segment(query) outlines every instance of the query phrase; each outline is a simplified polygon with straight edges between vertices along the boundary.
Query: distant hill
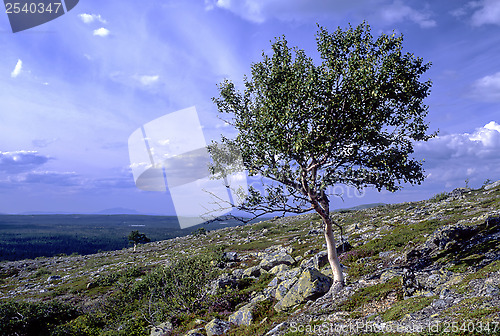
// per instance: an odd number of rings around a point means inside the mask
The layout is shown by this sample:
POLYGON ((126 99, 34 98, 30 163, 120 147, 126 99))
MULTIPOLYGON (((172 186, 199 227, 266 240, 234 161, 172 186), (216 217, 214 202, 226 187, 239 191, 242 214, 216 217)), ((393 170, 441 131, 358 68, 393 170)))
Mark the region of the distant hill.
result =
POLYGON ((137 215, 141 215, 143 214, 133 209, 118 207, 113 208, 105 209, 95 213, 96 214, 118 214, 137 215))

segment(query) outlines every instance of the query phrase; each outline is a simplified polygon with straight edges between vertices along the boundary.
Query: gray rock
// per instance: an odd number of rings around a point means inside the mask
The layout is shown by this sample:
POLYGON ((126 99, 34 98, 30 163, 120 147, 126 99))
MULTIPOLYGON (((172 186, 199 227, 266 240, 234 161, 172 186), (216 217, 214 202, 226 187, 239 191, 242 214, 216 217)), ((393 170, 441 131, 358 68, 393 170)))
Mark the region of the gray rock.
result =
POLYGON ((60 280, 61 278, 61 276, 55 275, 51 275, 53 276, 49 276, 47 280, 47 282, 55 281, 56 280, 60 280))
POLYGON ((410 269, 405 268, 403 271, 402 278, 402 284, 403 292, 405 297, 409 297, 413 296, 416 292, 422 290, 423 286, 418 282, 413 271, 410 269))
POLYGON ((150 336, 161 336, 169 334, 169 333, 173 328, 172 323, 168 322, 164 322, 157 326, 152 327, 150 332, 150 336))
POLYGON ((332 282, 331 278, 324 275, 314 268, 308 268, 303 272, 299 278, 286 294, 274 307, 277 311, 290 309, 292 307, 305 301, 314 299, 328 292, 332 282))
POLYGON ((265 256, 262 260, 259 266, 263 269, 267 271, 278 265, 284 264, 287 265, 292 265, 295 261, 290 255, 282 252, 278 252, 280 253, 272 253, 265 256))
POLYGON ((237 252, 224 252, 223 255, 224 260, 227 261, 231 262, 235 262, 239 261, 239 260, 237 252))
POLYGON ((243 269, 234 269, 232 272, 232 274, 235 278, 240 279, 243 277, 244 273, 245 270, 243 269))
POLYGON ((238 282, 237 278, 226 275, 223 275, 218 278, 210 283, 210 293, 211 295, 215 295, 218 291, 237 287, 238 282))
POLYGON ((283 299, 293 285, 297 282, 297 278, 292 278, 282 282, 277 286, 273 296, 274 297, 278 300, 279 300, 283 299))
POLYGON ((493 189, 499 186, 500 186, 500 180, 499 180, 495 182, 487 185, 483 188, 486 190, 488 190, 493 189))
POLYGON ((260 277, 261 273, 261 267, 259 266, 255 266, 248 268, 245 270, 244 270, 242 278, 243 277, 260 277))
POLYGON ((274 278, 269 282, 268 287, 277 287, 282 280, 277 277, 274 278))
POLYGON ((432 233, 425 243, 425 247, 432 250, 448 250, 455 249, 459 247, 463 241, 466 241, 477 232, 477 228, 468 226, 465 226, 461 224, 453 224, 438 229, 432 233))
POLYGON ((201 328, 197 328, 199 329, 194 329, 189 331, 184 335, 186 336, 205 336, 205 329, 201 328))
POLYGON ((230 323, 219 319, 215 318, 206 325, 205 328, 207 335, 208 336, 218 335, 222 335, 227 332, 230 328, 230 323))
POLYGON ((253 302, 244 306, 229 316, 228 321, 230 323, 238 325, 250 325, 253 321, 253 311, 255 308, 256 304, 257 303, 253 302))
POLYGON ((275 276, 281 280, 286 280, 298 277, 301 273, 303 270, 299 267, 297 267, 292 269, 278 273, 278 274, 275 276))
POLYGON ((279 324, 275 326, 275 327, 265 334, 267 336, 271 336, 278 335, 280 331, 285 330, 283 329, 287 328, 288 324, 287 322, 283 322, 279 324))
POLYGON ((290 267, 288 265, 284 264, 281 264, 274 267, 269 270, 269 273, 273 274, 277 274, 282 272, 285 271, 289 270, 290 267))

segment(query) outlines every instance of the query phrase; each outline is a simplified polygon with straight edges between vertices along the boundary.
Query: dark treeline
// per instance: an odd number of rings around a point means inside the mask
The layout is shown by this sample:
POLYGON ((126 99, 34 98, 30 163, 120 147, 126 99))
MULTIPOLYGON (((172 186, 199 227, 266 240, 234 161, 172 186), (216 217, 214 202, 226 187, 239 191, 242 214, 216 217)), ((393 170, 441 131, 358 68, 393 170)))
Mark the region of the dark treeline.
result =
POLYGON ((64 254, 68 255, 75 254, 85 255, 104 251, 117 250, 131 246, 127 238, 131 231, 137 230, 145 234, 153 241, 169 239, 179 236, 187 235, 201 227, 211 230, 230 225, 237 225, 235 223, 200 225, 181 230, 175 216, 112 215, 0 215, 0 260, 11 260, 30 259, 43 256, 49 257, 64 254))

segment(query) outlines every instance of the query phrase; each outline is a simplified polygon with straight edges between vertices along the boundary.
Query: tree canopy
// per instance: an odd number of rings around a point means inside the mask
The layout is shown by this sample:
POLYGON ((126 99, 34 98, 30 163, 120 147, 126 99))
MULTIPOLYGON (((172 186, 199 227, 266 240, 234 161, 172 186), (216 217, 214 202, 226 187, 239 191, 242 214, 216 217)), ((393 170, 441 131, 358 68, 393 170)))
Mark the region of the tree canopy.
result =
POLYGON ((298 213, 315 210, 323 216, 329 212, 329 187, 339 184, 359 188, 370 186, 396 192, 403 183, 420 184, 424 177, 422 163, 411 157, 415 141, 425 141, 432 137, 424 120, 429 110, 423 101, 430 94, 431 80, 423 81, 421 76, 431 67, 423 59, 403 50, 403 36, 382 34, 374 39, 368 24, 363 23, 356 27, 349 26, 346 30, 339 28, 332 34, 320 26, 316 38, 321 63, 317 64, 301 49, 289 47, 285 37, 279 38, 273 43, 271 55, 262 54, 263 60, 251 65, 251 78, 244 77, 244 91, 239 91, 231 80, 225 80, 219 86, 220 97, 213 98, 220 113, 230 115, 224 119, 239 132, 233 140, 223 136, 220 144, 214 143, 208 149, 215 163, 210 167, 213 174, 220 177, 231 171, 230 157, 241 157, 241 164, 251 176, 260 176, 264 178, 265 191, 250 187, 248 197, 238 208, 256 216, 275 211, 298 213))

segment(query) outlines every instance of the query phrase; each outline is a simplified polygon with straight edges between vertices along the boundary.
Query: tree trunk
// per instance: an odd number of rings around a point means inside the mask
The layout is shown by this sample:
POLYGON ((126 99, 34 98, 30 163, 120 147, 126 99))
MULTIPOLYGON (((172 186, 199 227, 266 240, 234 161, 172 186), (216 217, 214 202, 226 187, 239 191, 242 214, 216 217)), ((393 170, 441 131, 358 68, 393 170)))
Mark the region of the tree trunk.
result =
POLYGON ((134 243, 134 250, 132 251, 136 252, 136 249, 137 245, 138 244, 134 243))
POLYGON ((327 214, 326 218, 322 218, 325 225, 325 238, 327 246, 327 251, 329 263, 331 267, 333 274, 333 282, 329 292, 329 294, 335 294, 345 285, 344 278, 341 266, 338 257, 336 249, 336 241, 333 234, 332 226, 332 222, 329 216, 327 214))

